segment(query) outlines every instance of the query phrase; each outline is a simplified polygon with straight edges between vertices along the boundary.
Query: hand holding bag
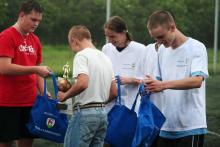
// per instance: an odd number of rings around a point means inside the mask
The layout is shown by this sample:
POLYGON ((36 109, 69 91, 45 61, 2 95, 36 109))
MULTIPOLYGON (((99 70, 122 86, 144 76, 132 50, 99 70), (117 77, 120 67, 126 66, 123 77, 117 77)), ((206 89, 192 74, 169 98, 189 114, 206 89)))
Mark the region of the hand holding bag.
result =
POLYGON ((134 111, 136 103, 138 97, 138 93, 134 101, 132 108, 130 109, 125 106, 121 104, 121 102, 120 77, 118 76, 116 76, 116 78, 118 86, 118 94, 115 105, 113 107, 109 112, 108 115, 108 124, 105 141, 106 142, 112 147, 130 147, 132 143, 133 138, 135 133, 137 121, 137 115, 135 111, 134 111))
POLYGON ((144 90, 144 84, 141 84, 139 88, 139 92, 141 96, 141 103, 139 109, 138 115, 138 119, 137 126, 134 138, 132 143, 132 147, 150 147, 156 138, 159 133, 162 126, 165 121, 165 117, 164 116, 158 108, 150 101, 150 97, 151 93, 144 90))
MULTIPOLYGON (((28 122, 27 126, 30 132, 31 133, 40 137, 41 138, 47 139, 55 142, 62 143, 64 142, 64 138, 68 124, 67 115, 60 112, 56 107, 58 103, 57 99, 55 98, 49 98, 46 94, 46 79, 44 79, 44 92, 43 96, 38 95, 34 104, 31 111, 30 118, 29 122, 28 122)), ((58 90, 56 82, 55 74, 51 74, 53 81, 53 85, 55 92, 55 97, 57 96, 58 90)))

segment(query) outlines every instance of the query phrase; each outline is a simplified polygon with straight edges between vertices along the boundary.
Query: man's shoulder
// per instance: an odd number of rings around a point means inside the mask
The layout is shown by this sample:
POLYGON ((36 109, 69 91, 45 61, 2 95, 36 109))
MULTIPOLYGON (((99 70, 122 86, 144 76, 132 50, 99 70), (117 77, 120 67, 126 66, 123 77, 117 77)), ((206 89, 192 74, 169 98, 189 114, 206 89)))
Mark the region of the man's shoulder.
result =
POLYGON ((85 56, 86 57, 93 56, 97 53, 103 53, 97 49, 91 48, 85 48, 75 54, 75 57, 80 56, 85 56))
POLYGON ((147 47, 143 44, 135 41, 131 41, 129 45, 129 47, 134 48, 138 50, 143 50, 147 47))
POLYGON ((189 45, 200 46, 205 46, 202 42, 193 38, 189 37, 188 39, 188 43, 189 45))
POLYGON ((191 53, 195 52, 193 53, 195 53, 203 51, 206 51, 206 48, 204 44, 198 40, 191 38, 189 38, 188 43, 188 48, 191 53))
POLYGON ((7 28, 0 33, 1 36, 10 36, 14 34, 15 33, 15 29, 13 27, 9 27, 7 28))
POLYGON ((104 52, 109 51, 113 49, 115 49, 115 45, 114 47, 112 43, 109 43, 105 44, 102 48, 103 53, 104 52))
POLYGON ((38 41, 39 41, 39 37, 35 34, 33 33, 29 33, 28 35, 38 41))

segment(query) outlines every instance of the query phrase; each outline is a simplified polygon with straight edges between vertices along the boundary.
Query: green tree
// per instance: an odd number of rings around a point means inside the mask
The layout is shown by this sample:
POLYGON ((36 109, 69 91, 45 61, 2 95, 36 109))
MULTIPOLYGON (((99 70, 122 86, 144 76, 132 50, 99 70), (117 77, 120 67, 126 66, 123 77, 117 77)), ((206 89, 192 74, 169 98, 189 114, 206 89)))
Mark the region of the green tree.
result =
MULTIPOLYGON (((150 37, 146 27, 146 22, 149 15, 154 11, 160 9, 171 11, 176 20, 178 29, 179 29, 188 36, 195 38, 205 43, 207 47, 213 47, 214 25, 214 14, 215 0, 180 0, 182 1, 169 0, 112 0, 111 11, 111 15, 118 15, 125 19, 130 33, 136 41, 147 44, 155 41, 150 37)), ((45 10, 43 15, 43 19, 39 27, 36 31, 43 43, 50 44, 66 44, 68 31, 72 25, 86 25, 90 30, 92 34, 93 40, 96 45, 101 47, 105 42, 105 37, 103 31, 103 25, 106 20, 106 0, 37 0, 41 3, 45 10)), ((0 0, 0 31, 11 25, 13 25, 17 18, 19 6, 23 0, 0 0)), ((219 41, 220 43, 220 36, 219 41)))

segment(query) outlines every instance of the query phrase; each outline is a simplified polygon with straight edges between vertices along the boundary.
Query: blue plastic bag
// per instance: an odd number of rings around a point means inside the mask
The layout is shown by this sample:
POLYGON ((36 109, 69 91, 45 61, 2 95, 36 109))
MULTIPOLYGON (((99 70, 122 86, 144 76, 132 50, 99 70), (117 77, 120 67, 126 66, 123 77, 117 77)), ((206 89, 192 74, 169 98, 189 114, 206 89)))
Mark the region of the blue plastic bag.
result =
MULTIPOLYGON (((55 142, 62 143, 64 142, 64 139, 66 131, 68 124, 67 115, 59 112, 60 111, 56 108, 58 101, 54 98, 48 98, 46 94, 46 79, 44 79, 44 95, 42 96, 38 95, 34 104, 32 108, 29 121, 27 125, 28 128, 30 132, 31 133, 38 136, 38 137, 50 140, 55 142)), ((58 90, 55 77, 54 74, 51 74, 53 80, 53 84, 55 92, 55 96, 57 96, 58 90)))
POLYGON ((134 101, 132 108, 130 109, 125 106, 121 104, 121 102, 120 77, 118 76, 116 76, 116 78, 118 86, 118 96, 116 100, 116 103, 110 111, 109 110, 108 117, 108 125, 105 140, 111 147, 130 147, 132 143, 133 138, 136 130, 137 119, 137 115, 135 111, 134 111, 136 103, 138 97, 138 93, 134 101))
POLYGON ((138 116, 138 120, 135 135, 133 139, 132 146, 133 147, 150 147, 158 135, 162 126, 165 121, 165 117, 164 116, 161 112, 150 100, 150 93, 145 92, 143 83, 141 84, 139 88, 139 92, 141 96, 141 103, 139 109, 138 116))

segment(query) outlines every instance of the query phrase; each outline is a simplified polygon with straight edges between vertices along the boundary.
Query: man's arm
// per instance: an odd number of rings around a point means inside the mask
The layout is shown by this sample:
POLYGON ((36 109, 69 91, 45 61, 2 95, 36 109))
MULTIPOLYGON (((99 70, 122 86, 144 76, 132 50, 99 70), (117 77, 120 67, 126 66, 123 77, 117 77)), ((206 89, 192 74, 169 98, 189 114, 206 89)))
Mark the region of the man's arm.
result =
POLYGON ((59 90, 58 95, 58 97, 57 95, 59 101, 64 101, 71 97, 73 97, 77 95, 83 91, 88 87, 88 83, 89 79, 88 75, 84 74, 79 74, 76 79, 76 81, 67 92, 63 93, 65 92, 60 92, 59 90))
POLYGON ((133 77, 126 77, 120 76, 121 84, 122 85, 131 84, 135 85, 139 85, 141 82, 141 80, 133 77))
POLYGON ((45 66, 25 66, 14 64, 12 63, 12 59, 8 57, 0 57, 0 74, 5 75, 21 75, 34 74, 38 74, 39 76, 44 77, 48 75, 50 71, 49 67, 45 66))
POLYGON ((109 96, 109 97, 106 103, 108 103, 115 99, 118 93, 117 92, 116 82, 114 79, 111 83, 110 91, 109 96))
POLYGON ((203 80, 204 80, 204 77, 202 76, 195 76, 191 77, 179 80, 165 81, 159 81, 148 77, 145 81, 145 83, 146 89, 152 92, 159 92, 166 89, 167 89, 184 90, 196 88, 200 88, 203 80))
POLYGON ((41 77, 37 75, 37 88, 40 95, 43 95, 44 89, 44 79, 41 77))

